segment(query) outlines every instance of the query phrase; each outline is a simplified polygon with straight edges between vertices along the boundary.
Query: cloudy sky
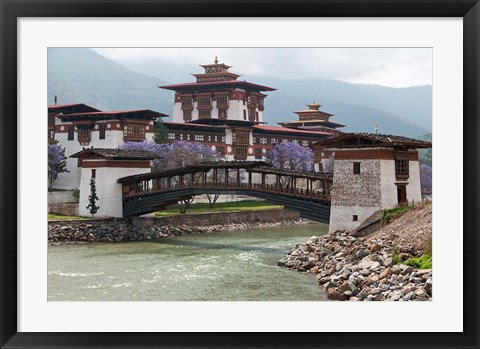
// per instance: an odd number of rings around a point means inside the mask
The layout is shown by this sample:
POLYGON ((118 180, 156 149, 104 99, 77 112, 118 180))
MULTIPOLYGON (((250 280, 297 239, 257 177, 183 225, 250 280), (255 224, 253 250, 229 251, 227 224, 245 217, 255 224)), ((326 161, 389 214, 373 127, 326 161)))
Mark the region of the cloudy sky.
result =
POLYGON ((95 48, 97 52, 126 66, 131 65, 151 64, 154 60, 170 62, 192 73, 201 72, 197 65, 212 63, 216 55, 219 61, 234 66, 230 71, 247 76, 269 76, 291 78, 315 78, 334 79, 356 83, 374 84, 393 87, 405 87, 432 84, 432 48, 95 48))

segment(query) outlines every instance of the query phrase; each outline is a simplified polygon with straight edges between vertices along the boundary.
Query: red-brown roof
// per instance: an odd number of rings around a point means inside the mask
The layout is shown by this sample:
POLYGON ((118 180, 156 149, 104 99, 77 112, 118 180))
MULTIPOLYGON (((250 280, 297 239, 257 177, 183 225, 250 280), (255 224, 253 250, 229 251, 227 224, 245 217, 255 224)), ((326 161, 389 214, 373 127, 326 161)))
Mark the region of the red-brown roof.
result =
POLYGON ((274 126, 260 125, 255 125, 253 126, 254 130, 259 130, 271 132, 284 132, 300 134, 305 135, 303 134, 314 135, 320 135, 331 136, 331 133, 319 131, 308 131, 289 128, 283 127, 274 126))
POLYGON ((180 90, 188 88, 197 87, 214 86, 233 85, 241 87, 246 87, 257 90, 262 91, 274 91, 277 89, 245 81, 231 80, 229 81, 202 82, 198 83, 196 82, 177 84, 158 86, 160 88, 172 90, 180 90))
POLYGON ((126 149, 102 148, 88 148, 76 153, 69 156, 73 158, 90 159, 98 159, 125 160, 152 160, 156 158, 155 154, 151 152, 146 151, 142 150, 126 149))
POLYGON ((163 122, 164 125, 168 127, 169 126, 187 126, 187 128, 190 127, 201 127, 219 129, 224 129, 227 127, 224 125, 214 125, 194 123, 186 122, 182 123, 176 122, 163 122))
POLYGON ((147 117, 152 118, 163 117, 167 117, 168 115, 158 112, 147 109, 141 110, 127 110, 107 111, 103 111, 89 112, 79 113, 65 114, 61 116, 62 119, 81 118, 83 117, 88 118, 100 118, 103 116, 123 116, 127 117, 136 114, 142 114, 147 117))
POLYGON ((431 148, 432 146, 431 142, 428 142, 406 137, 394 135, 375 134, 365 133, 344 133, 326 140, 315 143, 315 146, 322 147, 331 146, 329 147, 348 148, 375 147, 396 147, 419 148, 431 148))
POLYGON ((90 106, 83 103, 75 103, 77 104, 72 104, 52 105, 48 106, 48 112, 63 112, 67 111, 69 112, 73 111, 82 112, 96 112, 100 111, 100 110, 90 106))

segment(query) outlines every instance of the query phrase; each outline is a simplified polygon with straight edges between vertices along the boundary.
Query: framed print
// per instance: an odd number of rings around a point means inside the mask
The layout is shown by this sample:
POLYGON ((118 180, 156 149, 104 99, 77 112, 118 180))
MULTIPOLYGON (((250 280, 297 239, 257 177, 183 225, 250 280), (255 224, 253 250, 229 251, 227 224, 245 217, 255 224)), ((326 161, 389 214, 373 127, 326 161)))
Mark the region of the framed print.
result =
MULTIPOLYGON (((479 1, 377 2, 311 2, 127 1, 40 1, 18 2, 1 0, 2 29, 1 148, 1 348, 99 347, 218 348, 294 347, 355 348, 365 347, 415 348, 433 346, 448 348, 478 348, 478 231, 479 1), (373 214, 363 206, 355 211, 340 211, 341 191, 329 191, 338 178, 328 174, 329 159, 346 161, 346 173, 357 181, 369 170, 372 152, 381 157, 376 168, 391 168, 394 179, 388 193, 400 207, 421 200, 418 158, 412 147, 431 147, 431 142, 412 138, 423 130, 402 138, 391 136, 404 125, 397 122, 384 138, 385 123, 371 124, 368 135, 360 128, 343 133, 342 111, 349 110, 359 124, 374 123, 372 113, 395 119, 380 109, 396 97, 377 95, 371 105, 362 84, 382 85, 381 75, 369 74, 370 81, 345 77, 343 83, 355 86, 356 107, 334 102, 336 84, 322 88, 305 82, 321 73, 329 80, 342 76, 323 56, 335 56, 346 72, 380 66, 399 83, 390 90, 408 90, 411 96, 393 102, 410 117, 409 126, 421 123, 422 113, 432 114, 434 153, 429 153, 436 175, 429 178, 435 189, 432 220, 433 234, 428 261, 406 250, 392 250, 392 257, 413 265, 396 268, 382 257, 340 276, 346 270, 340 259, 360 259, 383 248, 373 244, 358 252, 332 248, 329 274, 317 272, 312 291, 326 287, 324 302, 303 293, 302 274, 272 265, 286 274, 267 272, 252 284, 234 275, 234 268, 244 268, 244 260, 252 261, 251 249, 269 253, 287 248, 275 241, 253 246, 235 246, 229 238, 217 240, 170 238, 177 254, 169 260, 154 259, 160 247, 136 255, 134 241, 171 232, 138 228, 133 235, 122 220, 114 233, 95 231, 102 217, 130 218, 164 209, 173 202, 184 202, 180 209, 191 209, 191 195, 252 195, 291 209, 301 217, 323 221, 348 232, 366 222, 356 233, 368 232, 373 214), (115 87, 116 105, 94 97, 105 86, 82 80, 85 100, 62 102, 71 91, 81 89, 69 80, 70 69, 86 54, 115 60, 114 55, 158 47, 157 62, 163 59, 169 79, 151 78, 169 96, 170 112, 149 104, 133 75, 107 77, 111 65, 92 65, 105 84, 115 87), (58 223, 49 234, 50 242, 81 241, 101 242, 81 246, 112 246, 101 252, 65 244, 54 250, 45 244, 45 211, 47 204, 45 185, 71 190, 68 177, 79 183, 77 211, 71 215, 94 218, 85 223, 58 223), (210 155, 232 161, 214 165, 208 161, 176 167, 157 162, 158 169, 150 173, 154 158, 139 149, 122 146, 163 135, 166 143, 195 141, 206 145, 210 155), (278 143, 309 148, 316 159, 308 169, 272 168, 267 155, 278 143), (47 155, 37 144, 45 141, 45 128, 54 144, 67 144, 66 171, 58 170, 55 177, 45 168, 47 155), (262 102, 279 85, 276 114, 295 111, 294 118, 278 120, 279 127, 264 123, 271 102, 262 102), (387 61, 403 55, 398 49, 418 51, 426 63, 413 71, 387 61), (180 259, 192 245, 213 252, 201 266, 180 259), (408 89, 410 85, 429 84, 432 106, 414 102, 422 98, 423 89, 408 89), (376 272, 394 274, 395 287, 382 290, 376 272), (219 284, 201 269, 211 264, 229 280, 219 284), (157 297, 166 287, 159 278, 183 285, 168 297, 157 297), (122 108, 122 84, 133 96, 135 108, 122 108), (69 87, 58 92, 47 89, 47 82, 62 80, 69 87), (263 70, 277 69, 269 82, 253 78, 263 70), (377 291, 354 291, 367 278, 377 291), (194 77, 174 75, 183 63, 194 77), (268 288, 280 279, 296 288, 268 288), (165 132, 155 130, 157 118, 165 118, 165 132), (54 53, 61 56, 62 69, 54 71, 54 53), (257 298, 241 293, 240 284, 247 285, 257 298), (312 135, 326 134, 324 140, 311 142, 312 135), (236 297, 219 297, 223 287, 236 297), (328 300, 370 300, 374 302, 332 302, 328 300), (106 190, 109 177, 118 193, 106 190), (425 262, 427 271, 411 272, 425 262), (115 148, 102 145, 115 137, 115 148), (289 90, 297 90, 296 98, 288 99, 289 90), (48 99, 48 119, 42 116, 48 99), (108 268, 111 281, 102 280, 108 268), (419 193, 410 191, 413 181, 419 193), (435 253, 435 272, 430 260, 435 253), (157 273, 168 266, 169 274, 157 273)), ((282 259, 278 264, 315 274, 323 265, 311 255, 302 259, 282 259)), ((147 61, 130 60, 127 68, 145 76, 147 61)), ((390 212, 376 209, 376 224, 391 219, 390 212)), ((375 197, 372 176, 361 185, 375 197)), ((195 216, 188 230, 201 225, 200 216, 195 216)), ((291 229, 302 230, 296 215, 291 229)), ((348 192, 343 198, 346 203, 356 193, 348 192)), ((304 235, 289 247, 310 238, 304 235)))

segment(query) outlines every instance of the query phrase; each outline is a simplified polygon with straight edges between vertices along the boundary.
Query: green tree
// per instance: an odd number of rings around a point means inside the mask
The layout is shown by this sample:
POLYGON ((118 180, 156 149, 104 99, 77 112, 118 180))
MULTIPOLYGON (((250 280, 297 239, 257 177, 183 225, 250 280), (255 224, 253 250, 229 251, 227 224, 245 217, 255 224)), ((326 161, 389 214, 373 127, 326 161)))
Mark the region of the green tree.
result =
POLYGON ((153 139, 155 143, 160 144, 166 143, 167 142, 168 130, 166 126, 161 121, 159 122, 155 122, 154 127, 154 135, 153 139))
POLYGON ((95 180, 93 179, 90 180, 90 185, 91 193, 88 200, 89 200, 89 203, 86 208, 90 210, 89 211, 92 216, 93 217, 95 213, 97 213, 100 207, 96 205, 96 203, 98 199, 96 192, 96 187, 95 180))

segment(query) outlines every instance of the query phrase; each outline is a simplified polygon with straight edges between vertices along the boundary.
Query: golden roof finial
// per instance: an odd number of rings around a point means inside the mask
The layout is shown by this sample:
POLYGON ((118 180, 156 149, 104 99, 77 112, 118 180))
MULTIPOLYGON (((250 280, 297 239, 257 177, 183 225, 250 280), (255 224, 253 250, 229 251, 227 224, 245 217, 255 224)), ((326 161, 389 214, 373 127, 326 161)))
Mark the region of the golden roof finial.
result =
POLYGON ((214 63, 217 64, 218 64, 218 60, 216 55, 215 58, 214 63))

